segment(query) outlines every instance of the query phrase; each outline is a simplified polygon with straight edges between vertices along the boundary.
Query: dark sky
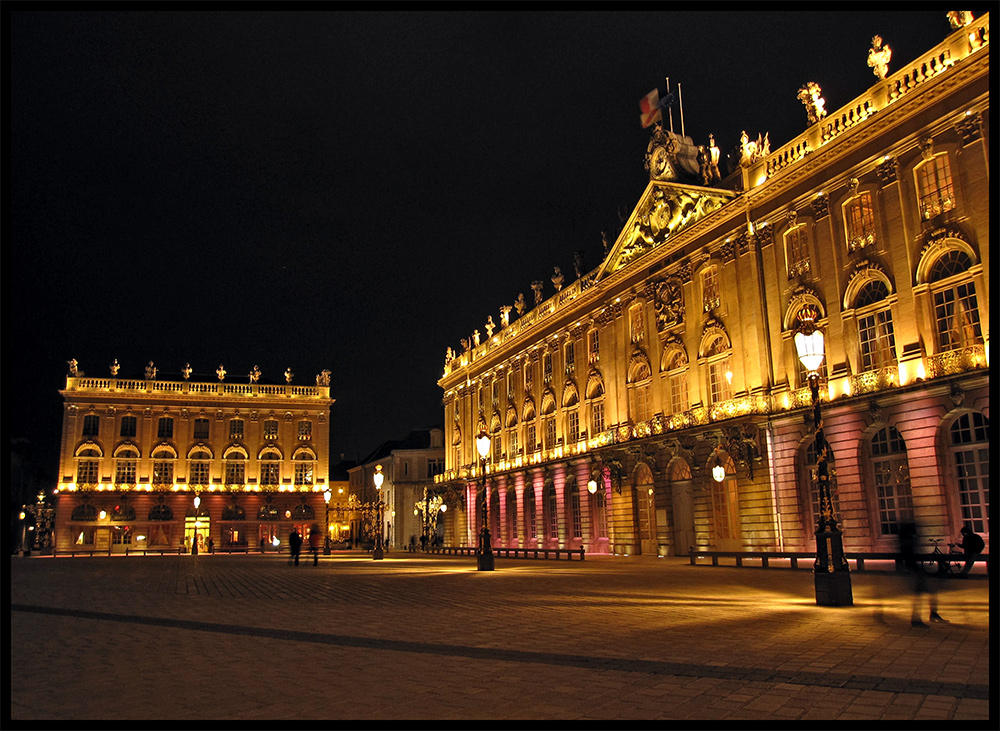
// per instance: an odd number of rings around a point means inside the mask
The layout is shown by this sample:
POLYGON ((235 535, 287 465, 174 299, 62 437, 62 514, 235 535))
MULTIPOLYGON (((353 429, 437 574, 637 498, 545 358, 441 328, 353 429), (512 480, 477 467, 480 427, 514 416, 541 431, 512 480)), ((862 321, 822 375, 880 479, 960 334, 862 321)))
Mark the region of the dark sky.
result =
POLYGON ((140 377, 147 362, 154 361, 161 377, 176 378, 185 363, 208 379, 220 363, 240 382, 255 364, 275 383, 290 366, 298 383, 312 384, 322 368, 332 370, 331 461, 362 457, 386 440, 444 420, 439 387, 445 352, 522 293, 530 300, 532 279, 548 281, 556 265, 572 280, 574 251, 584 250, 588 270, 600 264, 602 229, 614 236, 648 181, 642 161, 650 133, 639 125, 639 99, 655 87, 682 85, 685 132, 703 145, 711 132, 725 154, 737 146, 740 132, 768 133, 773 150, 805 129, 806 116, 796 91, 809 80, 821 85, 828 111, 847 103, 876 82, 866 62, 872 36, 878 33, 893 50, 892 73, 949 34, 945 10, 854 12, 434 12, 69 12, 14 9, 9 19, 9 140, 5 260, 6 322, 4 421, 10 438, 28 438, 43 469, 56 474, 67 360, 75 357, 88 375, 104 377, 116 357, 123 377, 140 377))

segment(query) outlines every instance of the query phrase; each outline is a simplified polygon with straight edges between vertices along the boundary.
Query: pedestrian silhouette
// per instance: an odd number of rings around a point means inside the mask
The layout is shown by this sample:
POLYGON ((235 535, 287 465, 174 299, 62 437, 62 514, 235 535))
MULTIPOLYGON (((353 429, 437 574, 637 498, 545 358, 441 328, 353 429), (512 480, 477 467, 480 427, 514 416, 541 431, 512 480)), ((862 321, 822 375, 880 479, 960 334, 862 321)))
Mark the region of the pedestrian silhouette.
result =
POLYGON ((291 555, 294 561, 295 566, 299 566, 299 558, 302 541, 302 537, 295 528, 294 528, 289 537, 289 543, 291 555))
MULTIPOLYGON (((899 546, 906 569, 911 575, 913 579, 913 600, 911 616, 911 626, 925 629, 928 625, 921 620, 925 596, 929 605, 929 618, 931 622, 944 623, 949 622, 938 614, 937 577, 928 574, 923 565, 916 560, 919 535, 918 526, 913 522, 903 522, 898 527, 898 534, 899 546)), ((934 568, 938 567, 935 561, 934 568)))
POLYGON ((966 523, 961 530, 961 538, 960 545, 966 558, 966 562, 960 574, 961 578, 966 578, 973 566, 976 558, 982 553, 985 547, 985 543, 981 536, 980 536, 973 531, 970 524, 966 523))
POLYGON ((318 564, 318 555, 321 537, 320 529, 317 523, 315 523, 310 527, 309 540, 310 549, 313 554, 314 560, 314 566, 318 564))

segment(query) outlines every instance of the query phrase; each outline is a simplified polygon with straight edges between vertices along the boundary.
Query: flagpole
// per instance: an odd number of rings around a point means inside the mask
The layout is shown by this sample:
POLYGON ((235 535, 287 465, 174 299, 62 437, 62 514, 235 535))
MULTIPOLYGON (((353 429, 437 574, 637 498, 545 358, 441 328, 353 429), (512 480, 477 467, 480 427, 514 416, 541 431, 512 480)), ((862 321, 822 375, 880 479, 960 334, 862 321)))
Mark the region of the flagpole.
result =
MULTIPOLYGON (((670 125, 670 130, 673 134, 672 106, 671 104, 668 108, 668 112, 670 125)), ((666 85, 667 97, 669 100, 670 94, 669 77, 666 77, 666 85)))
POLYGON ((681 85, 682 84, 678 83, 678 97, 680 113, 681 121, 682 132, 681 136, 684 137, 685 136, 684 121, 683 111, 682 90, 681 85))

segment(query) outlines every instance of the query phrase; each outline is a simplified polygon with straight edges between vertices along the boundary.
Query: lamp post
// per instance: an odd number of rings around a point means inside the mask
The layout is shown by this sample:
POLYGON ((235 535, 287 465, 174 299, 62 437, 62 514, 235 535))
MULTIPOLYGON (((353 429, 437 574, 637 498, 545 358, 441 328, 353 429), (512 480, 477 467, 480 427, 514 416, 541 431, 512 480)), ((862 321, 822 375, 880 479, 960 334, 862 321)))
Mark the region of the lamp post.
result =
POLYGON ((329 503, 332 496, 331 490, 327 489, 323 494, 325 505, 325 519, 324 542, 324 555, 327 556, 331 554, 329 527, 329 503))
POLYGON ((480 544, 477 556, 477 568, 481 571, 494 571, 494 555, 492 551, 491 538, 489 528, 489 496, 486 489, 486 459, 489 453, 491 440, 485 429, 480 431, 476 439, 476 447, 480 456, 483 493, 483 515, 480 536, 480 544))
POLYGON ((842 531, 838 528, 830 488, 827 461, 829 446, 824 437, 819 390, 819 368, 824 358, 824 340, 822 332, 814 326, 813 321, 809 318, 794 336, 797 354, 807 372, 812 402, 815 433, 815 448, 817 456, 817 478, 819 494, 819 511, 816 538, 817 545, 814 576, 816 604, 826 606, 853 606, 852 587, 849 566, 844 555, 842 531))
POLYGON ((201 500, 200 495, 195 495, 193 502, 194 508, 194 532, 192 536, 191 552, 193 556, 198 554, 198 539, 200 524, 198 519, 201 500))
POLYGON ((384 476, 382 472, 382 465, 378 464, 375 468, 376 471, 373 477, 377 492, 377 508, 376 512, 377 520, 377 530, 375 544, 373 551, 373 560, 383 560, 383 538, 382 534, 383 530, 382 521, 382 503, 380 490, 384 480, 384 476))

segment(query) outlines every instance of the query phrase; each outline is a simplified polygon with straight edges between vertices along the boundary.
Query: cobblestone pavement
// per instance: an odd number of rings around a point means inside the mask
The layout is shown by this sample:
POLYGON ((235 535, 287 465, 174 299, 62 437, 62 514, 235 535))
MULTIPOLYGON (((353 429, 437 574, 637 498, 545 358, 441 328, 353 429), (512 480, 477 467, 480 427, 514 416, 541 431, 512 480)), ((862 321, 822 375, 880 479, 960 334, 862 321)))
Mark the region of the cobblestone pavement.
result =
POLYGON ((281 556, 239 555, 11 558, 11 721, 128 720, 428 719, 569 720, 673 719, 678 720, 886 720, 969 721, 997 728, 990 715, 989 582, 981 578, 942 582, 939 611, 950 623, 911 628, 912 595, 907 576, 859 571, 853 574, 854 607, 817 607, 811 570, 691 566, 683 559, 590 556, 582 562, 497 559, 495 572, 477 572, 474 559, 390 552, 382 562, 357 552, 303 560, 297 568, 281 556))

